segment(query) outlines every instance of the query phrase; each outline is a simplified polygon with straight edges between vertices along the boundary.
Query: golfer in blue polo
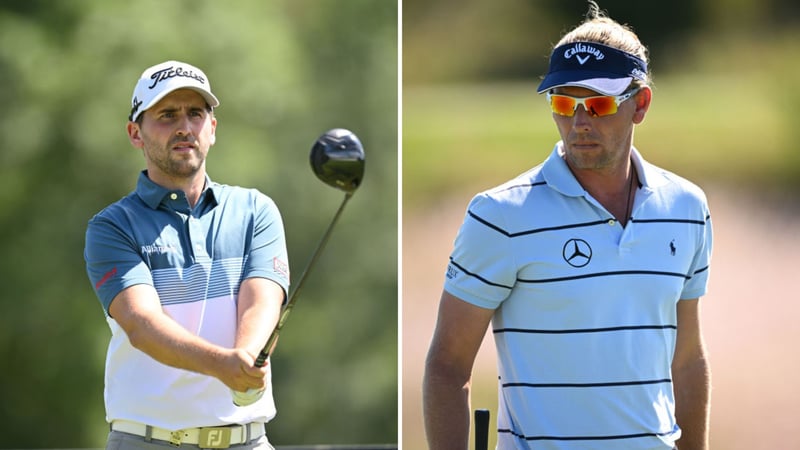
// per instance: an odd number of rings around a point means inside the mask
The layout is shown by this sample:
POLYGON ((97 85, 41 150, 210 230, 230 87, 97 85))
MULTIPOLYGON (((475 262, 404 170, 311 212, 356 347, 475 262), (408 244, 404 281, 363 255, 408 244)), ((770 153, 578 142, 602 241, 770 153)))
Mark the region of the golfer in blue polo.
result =
POLYGON ((181 61, 168 61, 146 69, 135 85, 127 131, 131 144, 143 153, 146 169, 139 174, 135 191, 96 214, 89 222, 86 234, 85 257, 88 274, 103 308, 112 334, 106 360, 105 387, 106 416, 110 426, 108 449, 163 449, 165 445, 211 448, 272 449, 265 435, 265 423, 276 416, 269 365, 256 369, 253 362, 275 326, 289 286, 287 254, 282 219, 274 201, 256 190, 214 183, 206 173, 206 157, 215 140, 217 99, 203 70, 181 61), (265 391, 259 400, 241 408, 233 403, 232 392, 265 391))

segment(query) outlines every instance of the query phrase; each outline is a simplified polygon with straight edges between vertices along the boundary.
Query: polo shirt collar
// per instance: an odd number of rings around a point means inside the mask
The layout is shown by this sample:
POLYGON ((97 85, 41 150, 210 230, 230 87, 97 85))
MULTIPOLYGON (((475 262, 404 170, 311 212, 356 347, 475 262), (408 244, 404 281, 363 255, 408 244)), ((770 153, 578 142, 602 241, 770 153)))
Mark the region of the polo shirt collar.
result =
MULTIPOLYGON (((136 193, 144 203, 153 209, 157 209, 158 207, 172 191, 157 184, 148 178, 146 169, 139 174, 137 182, 136 193)), ((208 197, 205 201, 212 201, 216 203, 220 193, 221 186, 211 181, 209 176, 206 175, 204 194, 208 197)))
MULTIPOLYGON (((559 141, 555 146, 549 157, 545 161, 542 170, 545 180, 550 187, 567 196, 578 197, 585 195, 585 190, 580 184, 571 171, 563 157, 564 152, 563 147, 563 142, 559 141)), ((635 147, 632 147, 631 154, 633 163, 636 168, 640 183, 643 189, 652 190, 666 183, 667 179, 663 173, 643 159, 641 155, 635 147)))

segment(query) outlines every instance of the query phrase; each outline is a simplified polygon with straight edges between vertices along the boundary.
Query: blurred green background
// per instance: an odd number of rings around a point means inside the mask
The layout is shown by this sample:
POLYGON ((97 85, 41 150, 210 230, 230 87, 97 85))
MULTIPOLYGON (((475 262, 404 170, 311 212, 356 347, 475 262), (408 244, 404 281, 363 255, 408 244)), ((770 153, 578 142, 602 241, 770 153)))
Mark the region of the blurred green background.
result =
MULTIPOLYGON (((630 25, 650 50, 650 68, 654 75, 654 101, 644 125, 637 130, 635 144, 644 150, 646 158, 689 177, 787 189, 800 188, 800 155, 795 146, 800 136, 793 111, 800 102, 800 45, 800 4, 793 0, 677 0, 664 5, 626 0, 606 0, 598 3, 613 19, 630 25)), ((485 188, 505 180, 538 163, 549 154, 558 136, 544 98, 536 94, 536 87, 546 71, 550 51, 561 35, 582 21, 587 9, 586 0, 502 0, 488 3, 479 0, 403 1, 403 211, 424 205, 445 191, 477 186, 485 188)))
MULTIPOLYGON (((800 129, 795 109, 800 102, 800 4, 795 0, 677 0, 669 2, 598 0, 599 6, 618 22, 629 24, 649 48, 655 95, 645 122, 637 128, 634 142, 647 160, 694 181, 708 192, 716 236, 709 297, 704 300, 704 331, 709 346, 714 382, 712 397, 712 448, 727 450, 757 448, 798 448, 794 420, 800 413, 800 390, 788 379, 800 366, 790 344, 800 339, 800 329, 786 317, 798 316, 796 289, 788 284, 800 271, 797 255, 800 248, 800 129)), ((545 160, 559 136, 544 98, 535 91, 546 70, 550 50, 563 34, 582 22, 588 8, 586 0, 404 0, 402 4, 402 351, 402 441, 406 449, 425 448, 421 406, 421 378, 451 245, 472 195, 510 179, 545 160)), ((488 332, 473 373, 473 408, 489 408, 496 423, 497 394, 493 339, 488 332)), ((491 426, 490 449, 496 436, 491 426)))
POLYGON ((208 158, 208 173, 217 182, 258 188, 274 199, 283 213, 292 272, 298 277, 345 194, 319 183, 309 168, 308 153, 315 139, 329 128, 344 127, 356 132, 367 150, 365 181, 350 202, 317 266, 309 277, 272 362, 278 415, 267 428, 271 441, 276 445, 397 443, 397 316, 397 228, 398 122, 397 3, 378 0, 301 0, 216 2, 204 1, 2 0, 0 8, 0 231, 2 290, 0 294, 0 399, 0 448, 104 447, 107 430, 103 408, 103 368, 109 331, 84 270, 83 251, 85 224, 94 213, 130 192, 144 163, 141 153, 131 147, 124 132, 134 84, 144 68, 171 58, 190 62, 205 70, 219 99, 217 141, 208 158))

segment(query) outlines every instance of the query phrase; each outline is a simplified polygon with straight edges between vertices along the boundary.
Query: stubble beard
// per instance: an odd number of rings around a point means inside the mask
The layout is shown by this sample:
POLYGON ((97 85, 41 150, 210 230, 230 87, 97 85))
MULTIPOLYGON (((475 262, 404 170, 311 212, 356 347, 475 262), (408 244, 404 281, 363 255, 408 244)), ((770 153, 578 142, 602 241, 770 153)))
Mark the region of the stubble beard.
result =
POLYGON ((172 139, 166 146, 162 146, 147 139, 145 139, 144 151, 147 158, 158 170, 168 177, 176 179, 189 178, 197 174, 203 166, 204 160, 205 159, 202 153, 198 148, 193 148, 189 153, 176 153, 171 150, 171 147, 178 142, 192 142, 188 140, 172 139))
POLYGON ((613 156, 603 149, 599 153, 591 152, 584 152, 580 150, 569 150, 565 155, 569 165, 575 169, 582 170, 598 170, 614 166, 614 160, 613 156))

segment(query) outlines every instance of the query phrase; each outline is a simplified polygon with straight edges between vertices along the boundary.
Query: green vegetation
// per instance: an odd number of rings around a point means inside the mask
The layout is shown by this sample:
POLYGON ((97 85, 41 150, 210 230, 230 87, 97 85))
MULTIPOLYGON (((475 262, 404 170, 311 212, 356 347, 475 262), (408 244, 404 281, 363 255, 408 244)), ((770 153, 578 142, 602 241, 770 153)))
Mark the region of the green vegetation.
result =
POLYGON ((109 331, 84 269, 83 246, 86 221, 100 209, 131 191, 144 162, 124 133, 134 83, 146 67, 168 59, 185 60, 205 70, 219 99, 217 141, 209 156, 208 171, 214 181, 258 188, 274 199, 282 211, 294 279, 300 275, 343 195, 317 181, 309 168, 308 153, 319 134, 334 127, 350 128, 361 138, 367 154, 367 173, 306 285, 272 360, 278 415, 270 425, 270 439, 277 445, 397 442, 397 8, 394 3, 371 0, 322 1, 318 0, 242 1, 228 4, 206 1, 4 1, 0 9, 0 239, 2 243, 0 307, 0 357, 3 362, 0 413, 3 448, 79 448, 104 446, 107 430, 103 408, 103 371, 109 331))
MULTIPOLYGON (((794 123, 794 109, 800 99, 800 91, 794 85, 800 74, 799 52, 795 44, 800 38, 799 32, 762 36, 760 42, 743 37, 722 39, 691 46, 682 64, 657 73, 653 102, 645 122, 637 128, 634 142, 648 160, 702 184, 713 182, 748 185, 779 189, 800 189, 800 155, 797 150, 798 127, 794 123)), ((480 83, 408 85, 403 92, 403 208, 422 207, 450 191, 481 190, 502 182, 541 162, 559 138, 545 100, 535 92, 539 78, 524 81, 489 81, 480 83)))

